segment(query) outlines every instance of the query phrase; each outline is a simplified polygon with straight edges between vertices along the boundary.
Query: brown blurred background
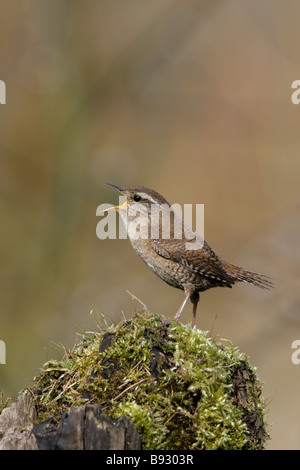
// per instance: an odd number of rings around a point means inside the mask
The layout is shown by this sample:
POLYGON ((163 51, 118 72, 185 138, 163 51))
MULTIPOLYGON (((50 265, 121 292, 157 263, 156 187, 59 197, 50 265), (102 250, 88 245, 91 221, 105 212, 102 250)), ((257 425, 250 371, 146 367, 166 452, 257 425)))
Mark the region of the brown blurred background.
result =
MULTIPOLYGON (((0 105, 0 212, 1 224, 0 339, 6 342, 6 365, 0 365, 0 389, 9 397, 28 385, 46 359, 62 357, 62 351, 52 343, 72 347, 79 332, 77 325, 84 330, 95 329, 97 312, 103 311, 116 322, 140 308, 139 302, 133 302, 127 290, 142 300, 149 309, 173 317, 183 299, 183 293, 164 284, 146 267, 133 251, 128 240, 99 240, 96 236, 96 209, 99 204, 118 202, 118 194, 103 183, 110 182, 121 186, 142 185, 158 190, 172 203, 205 203, 205 239, 222 256, 249 269, 272 276, 278 284, 275 291, 267 292, 245 285, 208 291, 202 295, 198 311, 197 327, 229 339, 249 356, 263 383, 271 437, 268 449, 300 449, 300 414, 299 407, 300 367, 291 363, 291 343, 300 337, 299 249, 300 169, 300 107, 291 103, 291 83, 300 77, 299 46, 300 1, 256 0, 90 0, 86 2, 75 0, 0 0, 0 79, 6 81, 7 105, 0 105)), ((183 322, 191 321, 191 308, 188 304, 182 316, 183 322)))

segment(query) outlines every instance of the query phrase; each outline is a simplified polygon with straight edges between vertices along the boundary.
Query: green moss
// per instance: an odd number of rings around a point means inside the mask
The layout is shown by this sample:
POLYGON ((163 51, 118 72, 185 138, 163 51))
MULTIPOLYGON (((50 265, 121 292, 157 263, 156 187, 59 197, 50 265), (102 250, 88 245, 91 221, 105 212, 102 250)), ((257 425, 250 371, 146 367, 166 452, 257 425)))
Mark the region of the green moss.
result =
POLYGON ((156 314, 144 313, 135 315, 130 322, 125 321, 116 326, 112 326, 88 336, 69 353, 65 352, 64 361, 46 363, 35 381, 34 391, 40 422, 51 416, 58 420, 63 411, 68 411, 70 407, 86 403, 99 404, 107 415, 115 419, 123 415, 129 416, 141 436, 143 449, 225 449, 262 448, 266 437, 263 404, 261 400, 261 386, 247 357, 229 342, 217 342, 208 337, 208 333, 177 322, 168 323, 156 314))
POLYGON ((6 398, 3 392, 1 390, 0 393, 0 414, 2 413, 3 409, 7 407, 7 405, 8 407, 11 401, 10 398, 6 398))

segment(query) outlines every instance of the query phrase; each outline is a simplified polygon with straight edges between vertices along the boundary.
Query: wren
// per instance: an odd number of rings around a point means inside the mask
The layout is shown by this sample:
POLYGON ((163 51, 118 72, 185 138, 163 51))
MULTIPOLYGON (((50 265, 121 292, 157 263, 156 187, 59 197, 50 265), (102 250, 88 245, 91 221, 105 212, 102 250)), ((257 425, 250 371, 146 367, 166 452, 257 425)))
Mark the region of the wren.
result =
POLYGON ((273 282, 269 277, 248 271, 223 259, 194 231, 178 217, 164 197, 154 190, 144 187, 130 187, 122 188, 109 184, 118 190, 126 199, 124 204, 110 208, 117 210, 122 218, 130 241, 134 249, 141 258, 156 275, 168 284, 185 292, 185 298, 173 320, 178 321, 188 298, 193 304, 191 327, 195 325, 197 306, 199 299, 199 293, 214 287, 231 287, 238 282, 246 282, 262 288, 269 289, 274 286, 273 282))

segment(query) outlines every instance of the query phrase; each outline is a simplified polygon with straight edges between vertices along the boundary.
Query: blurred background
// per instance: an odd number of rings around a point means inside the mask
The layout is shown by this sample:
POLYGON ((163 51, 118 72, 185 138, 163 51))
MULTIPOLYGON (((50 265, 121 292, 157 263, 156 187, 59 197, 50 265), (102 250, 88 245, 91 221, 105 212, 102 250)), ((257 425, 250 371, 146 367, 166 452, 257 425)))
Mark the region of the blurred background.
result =
MULTIPOLYGON (((300 218, 300 157, 300 107, 291 103, 291 83, 300 78, 299 48, 300 34, 299 25, 300 3, 296 0, 285 2, 277 0, 152 0, 63 0, 0 0, 0 79, 6 83, 6 105, 0 105, 0 211, 1 229, 0 252, 0 339, 6 343, 6 365, 0 365, 0 389, 9 397, 28 386, 46 359, 63 357, 57 343, 71 349, 81 331, 97 329, 96 318, 103 311, 116 323, 142 307, 126 291, 133 293, 151 310, 172 318, 183 300, 183 293, 164 284, 143 263, 133 251, 128 240, 99 240, 96 235, 98 204, 118 202, 118 193, 103 183, 108 182, 121 186, 144 185, 161 192, 170 203, 205 204, 205 239, 221 256, 250 270, 269 275, 276 280, 277 288, 270 293, 244 284, 231 289, 213 289, 203 294, 198 308, 197 327, 230 340, 249 356, 264 384, 263 390, 270 427, 269 449, 300 449, 300 367, 291 362, 292 342, 300 338, 300 218)), ((191 320, 191 305, 187 305, 182 316, 183 323, 191 320)))

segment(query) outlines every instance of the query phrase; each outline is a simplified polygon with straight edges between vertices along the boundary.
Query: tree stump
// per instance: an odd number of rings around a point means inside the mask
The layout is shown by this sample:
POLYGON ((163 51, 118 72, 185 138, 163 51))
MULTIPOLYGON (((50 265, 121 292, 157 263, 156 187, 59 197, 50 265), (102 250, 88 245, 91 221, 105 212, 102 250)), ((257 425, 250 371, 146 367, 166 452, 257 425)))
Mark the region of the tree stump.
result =
POLYGON ((157 315, 143 312, 135 315, 133 319, 88 335, 70 352, 66 352, 62 361, 50 361, 45 364, 34 381, 33 387, 25 392, 0 415, 0 449, 74 449, 131 450, 138 449, 155 450, 248 449, 263 449, 267 438, 266 423, 261 384, 249 359, 227 340, 217 342, 209 337, 207 333, 176 322, 169 322, 157 315))
POLYGON ((69 413, 64 412, 57 424, 50 418, 42 423, 36 424, 37 415, 34 401, 32 395, 29 391, 25 391, 13 404, 4 410, 0 416, 0 450, 141 450, 141 439, 128 417, 124 416, 115 421, 109 418, 101 411, 101 407, 93 405, 82 405, 77 408, 71 408, 69 413))

